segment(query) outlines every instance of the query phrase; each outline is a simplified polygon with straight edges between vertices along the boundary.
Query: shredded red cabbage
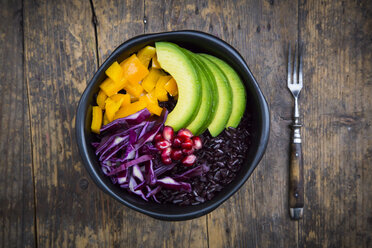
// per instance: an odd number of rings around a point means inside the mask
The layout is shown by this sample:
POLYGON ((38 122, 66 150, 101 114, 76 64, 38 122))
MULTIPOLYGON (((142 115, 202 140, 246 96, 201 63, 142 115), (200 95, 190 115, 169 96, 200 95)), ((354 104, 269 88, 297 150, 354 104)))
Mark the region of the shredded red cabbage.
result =
POLYGON ((153 158, 158 151, 156 147, 151 143, 156 135, 162 128, 167 117, 168 112, 166 109, 159 118, 151 117, 150 112, 146 109, 142 110, 125 118, 118 119, 102 127, 100 131, 99 142, 93 142, 92 144, 100 162, 103 173, 111 178, 112 182, 126 189, 130 192, 142 197, 146 201, 151 198, 156 202, 159 202, 155 195, 163 188, 191 192, 191 184, 182 181, 195 176, 199 176, 208 171, 208 167, 203 165, 193 168, 179 175, 173 177, 167 176, 158 179, 158 177, 173 169, 175 164, 161 166, 154 170, 153 158))

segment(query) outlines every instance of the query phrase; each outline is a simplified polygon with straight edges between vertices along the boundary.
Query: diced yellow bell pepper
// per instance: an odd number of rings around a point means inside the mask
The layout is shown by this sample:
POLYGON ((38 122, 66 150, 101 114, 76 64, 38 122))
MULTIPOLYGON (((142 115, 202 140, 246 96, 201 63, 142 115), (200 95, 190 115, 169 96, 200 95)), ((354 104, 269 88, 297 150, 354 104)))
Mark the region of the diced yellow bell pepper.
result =
POLYGON ((155 97, 160 101, 168 101, 168 97, 167 92, 164 87, 165 85, 172 77, 168 75, 169 76, 160 76, 156 84, 155 89, 155 97))
POLYGON ((164 89, 165 84, 170 80, 172 79, 172 76, 168 75, 164 75, 166 76, 160 76, 156 83, 156 87, 159 87, 164 89))
POLYGON ((124 75, 124 71, 122 67, 115 61, 105 72, 108 77, 112 79, 115 83, 120 83, 121 80, 124 75))
POLYGON ((107 96, 103 90, 100 90, 98 93, 96 101, 98 105, 101 109, 105 109, 105 101, 107 98, 107 96))
POLYGON ((128 93, 132 96, 138 98, 140 97, 143 92, 143 88, 140 84, 136 83, 136 84, 129 83, 127 84, 126 84, 124 88, 127 92, 128 93))
POLYGON ((92 116, 91 131, 98 134, 100 133, 100 131, 102 123, 102 109, 98 106, 93 106, 92 111, 92 116))
POLYGON ((146 46, 146 47, 140 50, 137 54, 137 56, 138 58, 147 69, 150 62, 150 61, 155 54, 156 50, 155 47, 150 46, 146 46))
POLYGON ((103 125, 107 125, 109 122, 110 124, 110 122, 107 117, 107 116, 106 112, 103 117, 103 125))
POLYGON ((136 101, 138 102, 130 103, 132 104, 120 108, 117 112, 114 117, 114 121, 116 119, 125 117, 133 114, 145 108, 146 108, 146 102, 144 101, 136 101))
POLYGON ((176 82, 174 78, 170 79, 164 86, 164 89, 172 96, 174 96, 178 94, 178 90, 176 82))
POLYGON ((105 79, 103 83, 99 86, 104 93, 109 97, 115 94, 124 88, 124 87, 127 83, 128 82, 124 79, 126 78, 122 78, 119 83, 115 83, 112 79, 108 78, 106 79, 105 79))
POLYGON ((122 98, 122 101, 121 106, 125 106, 130 104, 131 102, 131 96, 128 94, 123 94, 117 93, 119 94, 116 94, 110 97, 113 101, 117 101, 116 102, 121 100, 122 98))
POLYGON ((145 78, 149 72, 147 68, 140 61, 134 53, 133 55, 126 60, 122 63, 122 67, 124 71, 124 76, 129 82, 133 84, 137 84, 145 78))
POLYGON ((163 108, 159 107, 157 99, 150 94, 146 94, 146 95, 140 97, 140 101, 141 100, 145 101, 147 105, 146 107, 150 112, 151 113, 160 116, 162 112, 163 108))
POLYGON ((147 92, 151 92, 155 86, 159 78, 159 77, 163 75, 162 71, 158 69, 151 68, 149 74, 143 79, 142 84, 141 84, 145 91, 147 92))
POLYGON ((120 101, 115 101, 110 98, 107 98, 106 103, 106 112, 105 112, 110 123, 111 122, 115 119, 114 118, 115 114, 116 114, 121 106, 123 99, 118 100, 120 101))
POLYGON ((156 55, 156 53, 152 59, 152 66, 150 67, 157 69, 161 69, 160 63, 159 63, 156 55))
POLYGON ((168 97, 167 92, 164 88, 155 88, 155 94, 157 99, 161 102, 168 101, 168 97))
POLYGON ((120 63, 119 65, 123 68, 124 68, 124 64, 127 62, 130 57, 127 58, 120 63))

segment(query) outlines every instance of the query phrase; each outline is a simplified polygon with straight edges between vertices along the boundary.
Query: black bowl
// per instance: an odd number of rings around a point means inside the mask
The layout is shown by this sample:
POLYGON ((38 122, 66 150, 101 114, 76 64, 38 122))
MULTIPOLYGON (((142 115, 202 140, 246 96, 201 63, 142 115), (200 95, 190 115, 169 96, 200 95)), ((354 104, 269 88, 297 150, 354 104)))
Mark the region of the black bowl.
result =
POLYGON ((85 90, 78 105, 76 121, 76 131, 78 147, 85 166, 93 180, 102 190, 123 204, 135 210, 155 218, 165 220, 186 220, 202 216, 212 211, 234 194, 245 182, 249 177, 261 159, 268 144, 270 119, 268 105, 253 75, 242 57, 235 49, 225 42, 218 38, 202 32, 194 31, 176 31, 161 33, 140 35, 125 42, 116 49, 97 71, 85 90), (147 45, 153 45, 157 41, 167 41, 176 43, 195 52, 202 52, 211 54, 224 60, 237 71, 245 85, 247 96, 247 110, 253 115, 253 125, 251 128, 252 135, 250 147, 240 171, 234 180, 228 185, 211 200, 196 206, 187 206, 163 205, 152 202, 146 202, 139 197, 131 194, 111 182, 111 180, 102 173, 98 160, 91 145, 92 135, 90 129, 92 106, 95 104, 94 97, 97 92, 102 81, 106 78, 105 71, 114 61, 120 62, 132 54, 147 45))

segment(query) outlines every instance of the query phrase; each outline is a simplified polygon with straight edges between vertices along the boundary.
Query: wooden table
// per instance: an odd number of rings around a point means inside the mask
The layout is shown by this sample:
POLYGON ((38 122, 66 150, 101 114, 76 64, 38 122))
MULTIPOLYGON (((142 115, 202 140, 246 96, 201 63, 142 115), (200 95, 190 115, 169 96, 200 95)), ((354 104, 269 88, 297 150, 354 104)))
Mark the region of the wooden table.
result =
POLYGON ((270 0, 258 2, 254 0, 226 1, 106 1, 11 1, 1 0, 0 45, 0 149, 2 157, 0 165, 0 247, 258 247, 372 247, 372 5, 370 1, 315 1, 280 1, 270 0), (109 197, 96 187, 83 166, 77 149, 74 126, 77 103, 87 84, 99 66, 119 44, 139 34, 182 29, 193 29, 208 32, 227 41, 240 51, 255 76, 269 103, 271 110, 271 128, 270 141, 264 158, 242 189, 216 210, 204 217, 184 222, 167 222, 156 220, 131 210, 109 197), (286 53, 288 42, 304 44, 304 87, 301 97, 300 106, 303 116, 305 199, 304 219, 298 222, 289 220, 287 198, 289 130, 291 119, 292 98, 286 88, 286 53))

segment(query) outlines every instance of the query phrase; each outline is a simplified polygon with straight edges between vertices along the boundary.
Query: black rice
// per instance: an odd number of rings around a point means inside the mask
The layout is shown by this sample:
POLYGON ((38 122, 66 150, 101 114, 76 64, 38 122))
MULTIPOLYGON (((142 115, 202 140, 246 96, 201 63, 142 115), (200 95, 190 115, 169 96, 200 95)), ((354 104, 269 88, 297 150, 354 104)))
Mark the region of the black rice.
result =
MULTIPOLYGON (((241 122, 237 128, 229 128, 224 130, 221 134, 214 138, 207 131, 200 135, 203 142, 203 148, 195 152, 197 159, 196 164, 192 167, 186 167, 181 164, 178 164, 166 174, 170 176, 179 174, 194 167, 205 163, 210 169, 206 174, 199 177, 194 177, 188 181, 192 187, 192 192, 188 193, 186 192, 163 189, 157 194, 157 198, 162 204, 191 205, 197 205, 212 199, 225 187, 234 180, 242 165, 250 145, 251 139, 250 128, 252 123, 250 114, 245 114, 241 122)), ((160 156, 155 163, 155 167, 160 166, 160 156)), ((172 105, 168 101, 167 105, 172 105)), ((172 108, 174 106, 165 106, 172 108)))

